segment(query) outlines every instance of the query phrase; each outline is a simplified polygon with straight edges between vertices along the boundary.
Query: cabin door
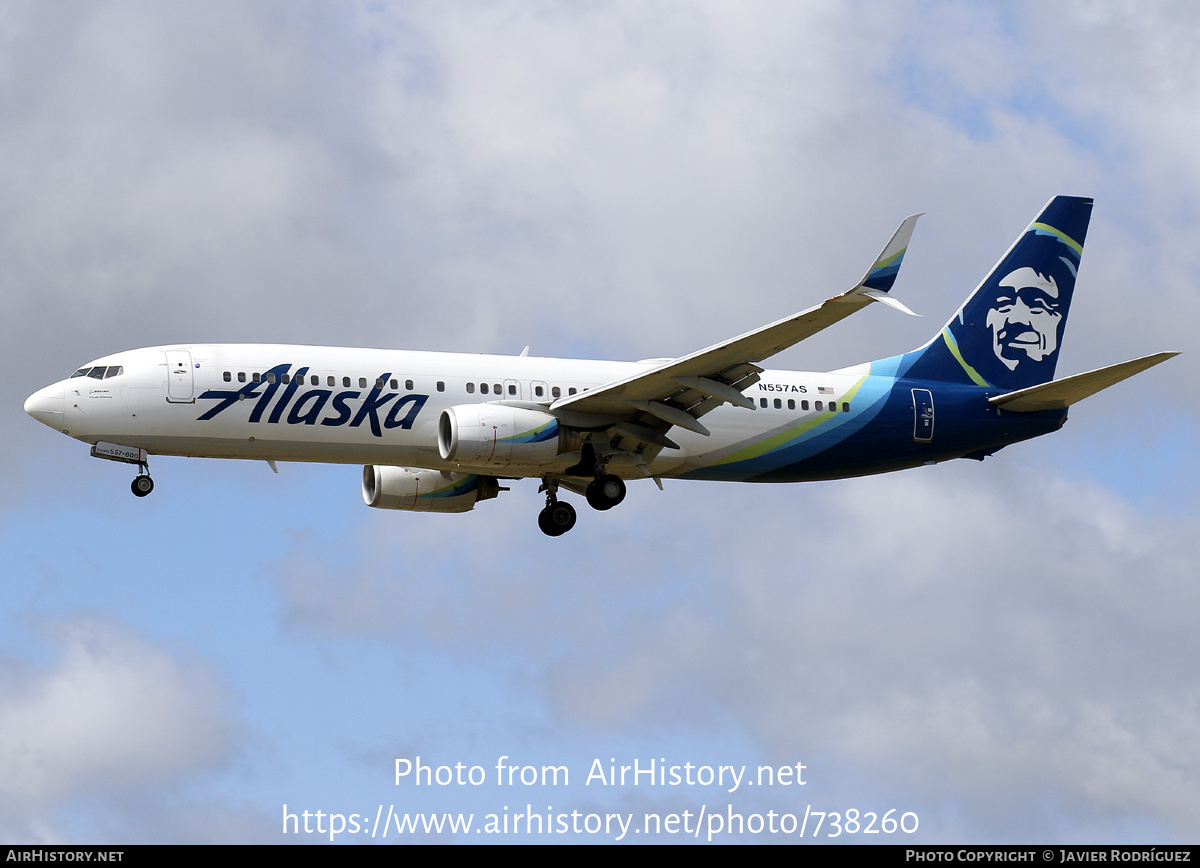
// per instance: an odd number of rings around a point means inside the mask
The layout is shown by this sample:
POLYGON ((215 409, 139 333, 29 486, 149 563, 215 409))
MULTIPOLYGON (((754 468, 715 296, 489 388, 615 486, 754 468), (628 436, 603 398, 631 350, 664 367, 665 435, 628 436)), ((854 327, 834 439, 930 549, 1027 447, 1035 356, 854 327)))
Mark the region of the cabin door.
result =
POLYGON ((914 418, 914 427, 913 440, 921 442, 930 442, 933 436, 934 424, 934 406, 931 391, 926 389, 912 389, 914 418))
POLYGON ((167 366, 167 401, 177 403, 194 403, 194 392, 193 371, 191 357, 189 351, 175 350, 166 351, 167 366))

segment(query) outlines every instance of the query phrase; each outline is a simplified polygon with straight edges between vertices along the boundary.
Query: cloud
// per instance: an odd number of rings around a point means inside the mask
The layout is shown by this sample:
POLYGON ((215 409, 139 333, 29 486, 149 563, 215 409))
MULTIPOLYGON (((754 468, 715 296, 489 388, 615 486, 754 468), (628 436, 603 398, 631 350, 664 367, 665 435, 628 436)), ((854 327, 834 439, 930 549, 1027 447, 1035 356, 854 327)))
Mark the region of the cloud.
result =
MULTIPOLYGON (((610 514, 583 513, 580 528, 604 521, 607 544, 603 558, 582 556, 592 542, 551 555, 532 545, 518 559, 478 546, 455 548, 459 527, 404 514, 353 542, 332 540, 313 548, 299 542, 271 574, 293 626, 335 635, 383 635, 457 656, 515 655, 518 669, 537 672, 536 681, 563 732, 583 726, 614 737, 628 732, 675 731, 733 720, 767 756, 786 759, 817 744, 842 777, 859 768, 925 805, 955 804, 975 836, 1004 839, 1006 829, 1055 829, 1054 817, 1105 817, 1192 834, 1200 796, 1200 756, 1188 734, 1200 725, 1200 701, 1188 663, 1199 650, 1188 614, 1200 601, 1186 567, 1200 554, 1185 524, 1143 517, 1102 487, 1024 468, 1013 455, 878 478, 777 489, 669 482, 673 497, 650 492, 610 514), (359 552, 351 564, 323 565, 319 549, 359 552), (434 572, 398 569, 416 557, 439 565, 434 572)), ((517 534, 506 516, 480 529, 481 516, 465 535, 501 539, 517 534)), ((478 510, 520 509, 529 504, 488 503, 478 510)))
POLYGON ((153 801, 153 793, 171 792, 197 772, 210 769, 227 758, 232 734, 226 711, 227 694, 205 666, 182 661, 175 655, 140 638, 121 626, 86 617, 59 624, 52 632, 58 658, 52 665, 36 665, 10 659, 0 665, 0 680, 4 685, 0 706, 0 801, 4 806, 6 835, 10 839, 54 839, 58 834, 40 825, 48 814, 77 801, 104 795, 118 800, 153 801))
POLYGON ((799 745, 823 745, 832 761, 873 771, 879 780, 903 781, 902 792, 933 803, 946 798, 970 818, 973 835, 1002 836, 1006 828, 1055 828, 1045 799, 1076 819, 1097 812, 1170 828, 1185 838, 1195 830, 1200 755, 1188 734, 1200 725, 1200 700, 1187 663, 1199 649, 1187 615, 1200 601, 1186 577, 1198 551, 1185 523, 1145 519, 1103 490, 1009 466, 1001 477, 974 466, 807 488, 821 503, 783 521, 747 504, 759 518, 750 545, 735 543, 731 584, 716 604, 686 603, 626 645, 611 637, 617 660, 582 649, 551 676, 564 710, 608 722, 647 719, 664 726, 732 714, 762 744, 784 757, 799 745))
MULTIPOLYGON (((896 291, 924 320, 871 309, 772 363, 820 370, 906 350, 927 340, 1051 194, 1098 196, 1060 374, 1162 349, 1196 350, 1195 14, 1186 3, 1149 11, 1119 3, 964 7, 959 4, 362 4, 213 4, 198 7, 103 2, 64 10, 8 3, 0 13, 0 242, 3 352, 11 375, 0 385, 7 508, 60 509, 87 454, 19 413, 25 394, 105 352, 183 339, 364 345, 632 358, 684 353, 801 308, 852 284, 904 214, 926 210, 896 291)), ((464 517, 364 513, 348 530, 326 501, 263 511, 256 545, 231 546, 230 556, 262 567, 293 639, 319 646, 331 637, 362 637, 469 671, 497 671, 544 700, 554 725, 628 736, 726 726, 780 759, 817 745, 839 770, 918 799, 966 837, 999 837, 1007 830, 1095 828, 1098 816, 1194 838, 1196 696, 1186 669, 1197 648, 1184 615, 1193 610, 1194 514, 1166 508, 1135 457, 1119 495, 1071 474, 1078 463, 1105 481, 1130 454, 1180 469, 1176 503, 1189 505, 1187 362, 1178 359, 1092 400, 1052 443, 1009 449, 993 460, 882 479, 778 489, 668 483, 666 493, 636 488, 625 505, 552 542, 537 534, 531 482, 464 517), (1063 476, 1033 474, 1025 462, 1050 449, 1063 476), (291 522, 307 524, 281 559, 274 546, 291 522)), ((25 827, 82 797, 143 798, 218 763, 229 742, 215 676, 125 628, 81 617, 56 633, 57 663, 1 665, 2 798, 25 827)), ((442 729, 432 724, 404 738, 427 745, 442 729)))

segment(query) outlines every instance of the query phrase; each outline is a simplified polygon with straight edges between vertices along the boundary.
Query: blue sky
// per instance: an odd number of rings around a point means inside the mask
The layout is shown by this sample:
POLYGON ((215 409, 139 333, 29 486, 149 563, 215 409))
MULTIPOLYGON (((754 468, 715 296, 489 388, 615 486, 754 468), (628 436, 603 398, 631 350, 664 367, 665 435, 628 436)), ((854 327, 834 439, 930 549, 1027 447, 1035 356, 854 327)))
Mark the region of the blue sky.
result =
MULTIPOLYGON (((1200 813, 1200 694, 1196 688, 1197 392, 1190 380, 1197 317, 1197 14, 1186 3, 1134 10, 1123 4, 808 3, 804 4, 212 3, 201 6, 100 2, 57 7, 11 2, 0 15, 0 346, 10 375, 0 386, 6 484, 0 492, 0 839, 17 842, 315 842, 327 836, 282 836, 283 810, 473 812, 677 812, 912 811, 919 842, 1194 842, 1200 813), (362 505, 359 468, 155 459, 153 496, 130 497, 128 473, 22 413, 26 395, 106 352, 181 341, 279 342, 636 359, 682 354, 805 307, 853 284, 903 216, 924 210, 895 292, 922 320, 872 308, 778 357, 778 366, 827 370, 919 346, 951 313, 1047 200, 1058 193, 1096 197, 1060 375, 1171 348, 1185 355, 1075 407, 1063 431, 990 457, 871 479, 780 487, 698 483, 632 486, 627 502, 552 541, 536 530, 537 486, 527 482, 461 517, 378 513, 362 505), (594 759, 621 764, 806 765, 805 787, 605 787, 584 784, 594 759), (394 761, 419 756, 431 765, 478 764, 492 773, 484 787, 395 785, 394 761), (521 765, 567 765, 568 787, 498 788, 493 771, 501 756, 521 765)), ((444 832, 405 840, 496 840, 444 832)), ((791 841, 747 832, 716 841, 791 841)))

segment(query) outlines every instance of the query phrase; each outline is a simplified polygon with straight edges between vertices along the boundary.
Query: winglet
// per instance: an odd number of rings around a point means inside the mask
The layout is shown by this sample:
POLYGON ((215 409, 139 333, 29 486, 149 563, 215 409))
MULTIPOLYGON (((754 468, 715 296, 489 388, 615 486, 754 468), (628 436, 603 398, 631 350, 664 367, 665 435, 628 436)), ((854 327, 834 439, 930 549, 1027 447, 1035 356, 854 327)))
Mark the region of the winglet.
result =
POLYGON ((886 293, 892 288, 918 219, 924 213, 919 213, 908 217, 903 221, 856 289, 886 293))
POLYGON ((915 313, 897 299, 888 295, 880 290, 862 290, 861 295, 871 298, 910 316, 921 317, 922 315, 915 313))

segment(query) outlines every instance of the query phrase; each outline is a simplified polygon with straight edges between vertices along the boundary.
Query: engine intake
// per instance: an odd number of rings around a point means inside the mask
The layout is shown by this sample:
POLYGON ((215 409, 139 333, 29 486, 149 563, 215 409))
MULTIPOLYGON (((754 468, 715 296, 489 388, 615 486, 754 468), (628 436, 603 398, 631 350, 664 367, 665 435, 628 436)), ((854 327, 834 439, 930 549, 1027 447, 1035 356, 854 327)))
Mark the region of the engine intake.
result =
POLYGON ((498 481, 495 477, 394 466, 366 465, 363 472, 363 498, 367 505, 375 508, 454 513, 470 511, 478 501, 496 497, 500 489, 498 481))
POLYGON ((561 453, 580 448, 581 440, 577 434, 561 427, 556 417, 543 411, 495 404, 468 404, 450 407, 443 411, 439 419, 438 434, 439 453, 443 459, 472 467, 500 467, 512 465, 528 466, 553 463, 561 453))

